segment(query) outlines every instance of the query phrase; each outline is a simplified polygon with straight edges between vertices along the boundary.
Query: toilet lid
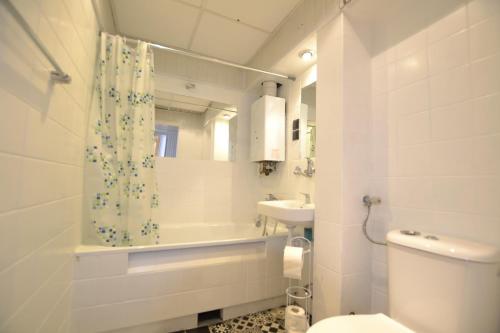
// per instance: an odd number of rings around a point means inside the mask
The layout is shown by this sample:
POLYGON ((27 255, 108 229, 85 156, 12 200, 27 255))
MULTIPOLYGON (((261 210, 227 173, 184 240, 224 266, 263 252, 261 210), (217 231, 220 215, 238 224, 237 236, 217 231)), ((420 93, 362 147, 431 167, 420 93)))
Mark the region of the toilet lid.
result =
POLYGON ((355 315, 331 317, 320 321, 313 325, 306 333, 358 333, 416 333, 383 314, 375 314, 373 315, 355 315))

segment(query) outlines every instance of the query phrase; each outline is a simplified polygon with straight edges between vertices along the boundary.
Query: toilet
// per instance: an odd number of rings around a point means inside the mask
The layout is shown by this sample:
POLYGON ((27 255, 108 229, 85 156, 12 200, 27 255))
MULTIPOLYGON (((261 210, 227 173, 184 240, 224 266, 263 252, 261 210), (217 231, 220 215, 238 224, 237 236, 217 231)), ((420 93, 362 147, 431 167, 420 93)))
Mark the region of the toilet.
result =
POLYGON ((402 230, 393 230, 387 234, 389 293, 389 308, 390 318, 383 314, 339 316, 327 318, 316 323, 309 329, 308 333, 407 333, 413 332, 424 333, 496 333, 500 332, 500 251, 495 247, 449 237, 402 230))

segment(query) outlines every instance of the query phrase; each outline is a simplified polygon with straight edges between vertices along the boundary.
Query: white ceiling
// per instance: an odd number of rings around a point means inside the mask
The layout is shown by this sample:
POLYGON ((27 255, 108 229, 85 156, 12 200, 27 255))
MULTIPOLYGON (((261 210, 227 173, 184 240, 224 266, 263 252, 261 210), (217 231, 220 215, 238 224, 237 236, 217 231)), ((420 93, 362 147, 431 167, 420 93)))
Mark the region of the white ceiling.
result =
POLYGON ((117 31, 121 34, 152 41, 171 46, 190 50, 203 54, 242 64, 248 63, 253 56, 301 0, 147 0, 143 1, 131 0, 111 0, 113 14, 117 31))
POLYGON ((181 95, 159 90, 155 90, 155 105, 160 108, 175 111, 185 111, 195 113, 203 113, 210 109, 213 110, 233 112, 237 112, 236 106, 218 102, 208 100, 201 98, 181 95))
POLYGON ((297 76, 304 72, 308 68, 315 64, 317 59, 317 44, 316 42, 317 38, 315 32, 303 40, 284 56, 280 60, 280 61, 273 66, 272 69, 277 72, 286 73, 297 76), (313 57, 308 60, 304 60, 300 58, 299 54, 305 50, 311 50, 313 53, 313 57))

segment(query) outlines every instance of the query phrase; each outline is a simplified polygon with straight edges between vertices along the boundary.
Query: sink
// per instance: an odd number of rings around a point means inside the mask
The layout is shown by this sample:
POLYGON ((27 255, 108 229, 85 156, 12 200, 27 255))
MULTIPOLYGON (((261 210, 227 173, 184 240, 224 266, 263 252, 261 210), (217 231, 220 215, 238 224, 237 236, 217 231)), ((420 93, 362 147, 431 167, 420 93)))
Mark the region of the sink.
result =
POLYGON ((304 202, 296 200, 274 200, 272 201, 260 201, 257 205, 257 211, 259 214, 273 218, 284 224, 289 228, 293 228, 297 226, 308 227, 313 225, 315 207, 313 203, 305 204, 304 202))

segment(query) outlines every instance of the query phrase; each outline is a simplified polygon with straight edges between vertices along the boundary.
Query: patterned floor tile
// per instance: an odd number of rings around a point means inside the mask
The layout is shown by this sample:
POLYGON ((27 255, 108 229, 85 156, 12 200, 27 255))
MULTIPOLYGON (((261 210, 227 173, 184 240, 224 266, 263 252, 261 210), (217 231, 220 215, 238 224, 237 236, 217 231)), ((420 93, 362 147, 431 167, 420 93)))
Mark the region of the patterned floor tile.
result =
POLYGON ((284 323, 285 309, 284 307, 277 308, 250 314, 231 319, 215 325, 210 325, 208 329, 210 333, 285 333, 284 323))

